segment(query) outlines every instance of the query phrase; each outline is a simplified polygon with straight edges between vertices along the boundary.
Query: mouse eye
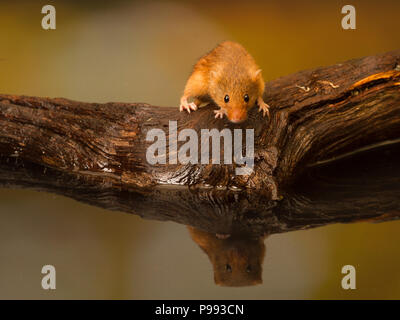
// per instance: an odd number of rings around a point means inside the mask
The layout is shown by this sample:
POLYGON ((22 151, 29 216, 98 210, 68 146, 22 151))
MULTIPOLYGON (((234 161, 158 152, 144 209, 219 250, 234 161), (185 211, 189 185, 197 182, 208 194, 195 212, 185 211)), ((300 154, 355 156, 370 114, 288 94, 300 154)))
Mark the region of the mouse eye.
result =
POLYGON ((244 96, 244 100, 245 102, 249 102, 249 98, 248 94, 245 94, 244 96))
POLYGON ((232 272, 232 269, 230 265, 228 264, 227 263, 225 267, 227 272, 232 272))
POLYGON ((229 101, 229 96, 227 95, 225 95, 224 99, 225 103, 228 103, 229 101))
POLYGON ((253 270, 252 269, 250 265, 248 265, 246 269, 246 272, 249 273, 253 270))

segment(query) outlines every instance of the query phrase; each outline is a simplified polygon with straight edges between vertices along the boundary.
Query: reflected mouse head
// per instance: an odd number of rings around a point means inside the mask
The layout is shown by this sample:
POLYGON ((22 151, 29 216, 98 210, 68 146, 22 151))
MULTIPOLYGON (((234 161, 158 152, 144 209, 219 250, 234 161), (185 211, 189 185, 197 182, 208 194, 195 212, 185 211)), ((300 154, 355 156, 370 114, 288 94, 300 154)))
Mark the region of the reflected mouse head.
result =
POLYGON ((215 283, 222 286, 250 286, 262 283, 262 265, 265 253, 264 237, 256 237, 258 238, 232 236, 223 239, 219 238, 214 234, 201 231, 191 227, 188 227, 192 238, 208 256, 213 266, 215 283))

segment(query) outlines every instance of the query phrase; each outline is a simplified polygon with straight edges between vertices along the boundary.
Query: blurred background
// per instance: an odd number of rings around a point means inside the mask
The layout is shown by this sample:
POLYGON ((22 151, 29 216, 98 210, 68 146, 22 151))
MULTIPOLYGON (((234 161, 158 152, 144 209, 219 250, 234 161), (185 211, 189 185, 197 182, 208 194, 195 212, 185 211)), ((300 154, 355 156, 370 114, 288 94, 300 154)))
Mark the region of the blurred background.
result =
MULTIPOLYGON (((399 49, 400 37, 398 26, 400 2, 395 0, 353 1, 292 1, 284 0, 262 1, 154 1, 20 1, 2 0, 0 6, 0 93, 58 97, 90 102, 145 102, 156 105, 176 107, 188 76, 197 59, 223 40, 237 41, 245 46, 261 67, 266 81, 301 70, 338 63, 350 59, 399 49), (356 7, 357 30, 341 29, 341 8, 348 3, 356 7), (43 30, 41 8, 47 4, 56 6, 57 30, 43 30)), ((168 222, 148 221, 132 215, 95 208, 64 197, 32 191, 0 189, 0 298, 47 299, 268 299, 355 299, 400 299, 400 222, 373 224, 363 223, 344 225, 336 225, 272 236, 266 240, 267 256, 264 262, 263 285, 245 288, 225 288, 214 285, 212 266, 207 257, 190 238, 185 226, 168 222), (55 265, 57 273, 57 290, 44 291, 41 287, 41 267, 46 264, 55 265), (357 268, 357 290, 342 290, 341 285, 341 267, 348 263, 357 268)))

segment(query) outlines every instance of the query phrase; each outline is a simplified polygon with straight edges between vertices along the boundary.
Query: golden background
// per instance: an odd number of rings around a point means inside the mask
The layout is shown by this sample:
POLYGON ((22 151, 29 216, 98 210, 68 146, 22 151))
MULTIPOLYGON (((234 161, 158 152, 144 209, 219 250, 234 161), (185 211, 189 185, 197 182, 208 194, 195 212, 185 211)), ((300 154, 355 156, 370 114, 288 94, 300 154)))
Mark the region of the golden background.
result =
MULTIPOLYGON (((266 81, 305 69, 334 64, 350 59, 399 49, 400 39, 399 24, 400 2, 387 0, 371 1, 232 1, 181 1, 17 1, 0 1, 0 93, 56 97, 92 102, 145 102, 156 105, 177 107, 186 80, 195 61, 222 40, 234 40, 245 46, 261 67, 266 81), (46 31, 41 28, 41 7, 49 3, 57 9, 57 30, 46 31), (357 12, 357 30, 341 29, 341 7, 347 4, 355 5, 357 12)), ((264 285, 245 288, 225 288, 214 285, 211 265, 206 255, 190 239, 185 227, 174 223, 143 220, 136 216, 99 209, 60 196, 32 191, 0 189, 0 298, 117 299, 258 299, 293 298, 308 299, 400 298, 400 272, 399 223, 335 225, 273 236, 266 240, 267 255, 264 265, 264 285), (55 265, 57 273, 57 290, 44 291, 41 287, 41 267, 46 264, 55 265), (348 263, 357 268, 357 290, 342 290, 341 285, 341 267, 348 263)))

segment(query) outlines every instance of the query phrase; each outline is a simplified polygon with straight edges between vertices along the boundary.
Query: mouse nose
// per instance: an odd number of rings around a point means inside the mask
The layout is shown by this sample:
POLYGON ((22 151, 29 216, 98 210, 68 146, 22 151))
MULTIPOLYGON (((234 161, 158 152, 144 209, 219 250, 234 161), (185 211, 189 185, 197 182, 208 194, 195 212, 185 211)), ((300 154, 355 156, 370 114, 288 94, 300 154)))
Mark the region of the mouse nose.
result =
POLYGON ((240 123, 244 121, 246 119, 231 119, 229 120, 233 123, 240 123))
POLYGON ((233 109, 230 115, 228 113, 228 118, 231 122, 236 123, 240 123, 246 120, 247 118, 247 114, 246 109, 233 109))

